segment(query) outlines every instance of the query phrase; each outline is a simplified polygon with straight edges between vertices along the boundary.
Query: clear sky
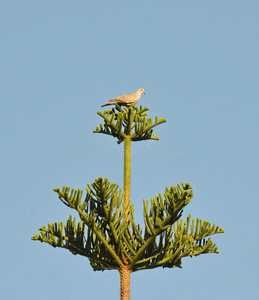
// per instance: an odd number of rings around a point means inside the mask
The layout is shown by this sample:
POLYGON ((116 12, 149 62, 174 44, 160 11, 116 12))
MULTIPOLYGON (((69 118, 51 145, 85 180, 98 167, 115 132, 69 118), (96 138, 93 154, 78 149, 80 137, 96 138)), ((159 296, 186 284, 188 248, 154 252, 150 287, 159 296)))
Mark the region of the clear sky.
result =
POLYGON ((65 185, 82 189, 99 176, 108 177, 110 181, 123 185, 123 144, 118 145, 112 137, 91 133, 102 120, 96 113, 108 99, 143 88, 146 92, 138 103, 150 108, 149 115, 166 118, 168 122, 156 128, 155 133, 160 137, 159 141, 133 143, 132 182, 131 198, 136 208, 135 218, 142 224, 142 201, 164 191, 165 187, 188 181, 193 187, 195 196, 184 211, 183 219, 191 212, 193 218, 199 217, 225 229, 225 234, 211 236, 221 253, 183 259, 183 269, 159 269, 132 273, 131 299, 193 299, 228 300, 259 299, 258 280, 258 239, 258 200, 259 104, 259 1, 176 1, 172 0, 90 1, 46 1, 14 0, 0 2, 1 58, 0 76, 1 138, 1 196, 0 299, 25 300, 119 299, 119 275, 117 271, 94 272, 86 258, 74 256, 66 250, 53 248, 47 244, 31 241, 31 236, 37 233, 40 226, 57 221, 66 221, 70 213, 76 217, 75 212, 66 207, 59 201, 53 188, 65 185))

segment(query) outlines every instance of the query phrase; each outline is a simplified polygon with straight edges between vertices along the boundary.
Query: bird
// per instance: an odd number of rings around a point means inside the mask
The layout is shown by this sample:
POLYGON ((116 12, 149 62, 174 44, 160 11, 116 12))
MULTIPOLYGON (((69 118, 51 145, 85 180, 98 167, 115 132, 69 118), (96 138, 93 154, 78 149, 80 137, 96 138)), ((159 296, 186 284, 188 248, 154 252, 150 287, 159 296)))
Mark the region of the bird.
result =
POLYGON ((109 102, 101 106, 102 107, 110 105, 117 103, 121 105, 130 106, 131 104, 135 105, 139 100, 142 94, 146 94, 145 93, 144 89, 141 88, 137 90, 136 93, 128 94, 123 95, 118 97, 114 99, 109 100, 109 102))

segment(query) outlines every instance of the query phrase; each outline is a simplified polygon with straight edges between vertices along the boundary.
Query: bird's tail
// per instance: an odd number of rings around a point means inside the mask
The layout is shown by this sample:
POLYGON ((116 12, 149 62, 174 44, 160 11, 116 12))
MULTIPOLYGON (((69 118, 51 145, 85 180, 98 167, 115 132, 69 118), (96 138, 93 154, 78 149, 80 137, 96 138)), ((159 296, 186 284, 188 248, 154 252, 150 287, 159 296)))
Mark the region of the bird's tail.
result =
POLYGON ((102 107, 114 104, 118 102, 118 100, 116 99, 112 99, 110 100, 109 101, 109 102, 101 106, 102 107))
POLYGON ((102 107, 107 106, 112 104, 109 103, 107 103, 101 106, 102 107))

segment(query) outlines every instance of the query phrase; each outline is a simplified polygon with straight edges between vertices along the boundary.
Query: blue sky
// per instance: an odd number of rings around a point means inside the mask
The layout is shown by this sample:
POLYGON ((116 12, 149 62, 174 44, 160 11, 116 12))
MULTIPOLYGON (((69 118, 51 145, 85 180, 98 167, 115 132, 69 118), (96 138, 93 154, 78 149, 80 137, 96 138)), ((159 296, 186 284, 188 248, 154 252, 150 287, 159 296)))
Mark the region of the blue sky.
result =
POLYGON ((183 219, 191 212, 193 218, 199 217, 223 228, 227 232, 212 237, 221 253, 183 259, 183 269, 160 269, 132 273, 131 299, 211 299, 258 299, 258 212, 259 208, 257 191, 259 159, 258 119, 259 77, 259 1, 134 1, 2 1, 0 5, 1 56, 1 89, 0 93, 1 121, 1 217, 0 221, 1 245, 0 295, 2 299, 52 300, 57 299, 119 299, 119 274, 115 271, 93 272, 87 259, 72 255, 65 250, 30 240, 40 226, 57 221, 66 221, 69 215, 77 215, 58 200, 52 188, 66 186, 83 189, 98 176, 108 177, 110 181, 123 185, 123 145, 118 145, 112 137, 91 133, 102 120, 96 113, 108 99, 143 88, 146 92, 138 103, 150 108, 149 115, 166 118, 167 122, 154 129, 161 141, 133 143, 132 182, 131 198, 136 207, 135 218, 142 223, 142 201, 164 191, 165 187, 188 181, 194 189, 194 198, 184 211, 183 219))

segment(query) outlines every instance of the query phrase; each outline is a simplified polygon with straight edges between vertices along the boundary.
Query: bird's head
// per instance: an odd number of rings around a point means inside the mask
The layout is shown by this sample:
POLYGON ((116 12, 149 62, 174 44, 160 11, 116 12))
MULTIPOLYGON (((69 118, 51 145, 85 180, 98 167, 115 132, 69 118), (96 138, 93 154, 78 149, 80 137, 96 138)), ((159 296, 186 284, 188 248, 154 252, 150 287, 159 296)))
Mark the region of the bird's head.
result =
POLYGON ((143 88, 139 88, 141 89, 138 89, 136 93, 143 94, 145 94, 145 92, 143 88))

